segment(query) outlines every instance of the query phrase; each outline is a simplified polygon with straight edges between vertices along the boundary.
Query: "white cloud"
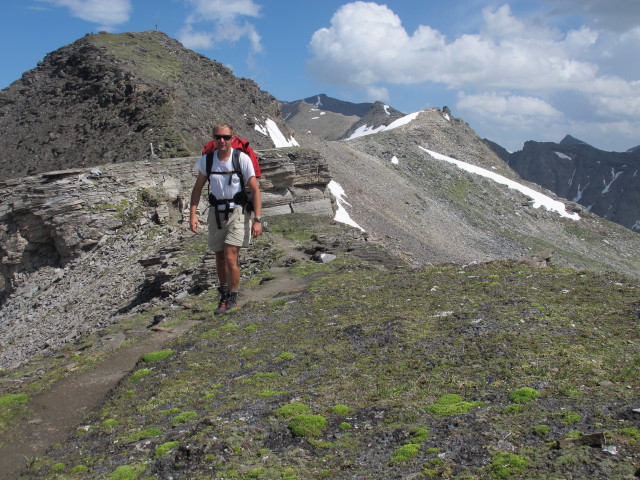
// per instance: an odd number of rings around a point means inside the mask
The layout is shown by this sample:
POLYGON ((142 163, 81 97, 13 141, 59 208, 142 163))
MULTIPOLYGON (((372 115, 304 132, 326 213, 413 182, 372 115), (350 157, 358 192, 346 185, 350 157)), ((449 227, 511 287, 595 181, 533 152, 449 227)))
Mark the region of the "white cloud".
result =
POLYGON ((552 106, 543 100, 535 97, 521 96, 492 92, 474 95, 466 95, 462 93, 458 96, 457 107, 461 112, 483 112, 485 119, 493 118, 508 125, 518 122, 518 123, 527 122, 527 119, 538 121, 541 119, 550 119, 559 118, 563 115, 552 106))
MULTIPOLYGON (((568 118, 592 132, 637 125, 640 117, 640 62, 632 61, 640 47, 640 28, 637 23, 622 35, 601 29, 595 20, 589 24, 563 31, 539 16, 529 19, 515 17, 508 5, 483 9, 481 26, 476 32, 449 38, 431 26, 421 25, 412 33, 406 31, 399 17, 388 6, 370 2, 358 1, 343 5, 333 14, 329 26, 316 31, 310 40, 308 70, 318 81, 357 89, 366 93, 368 100, 385 83, 383 102, 393 102, 387 89, 394 85, 439 85, 451 90, 459 90, 457 109, 463 112, 467 121, 473 118, 486 121, 488 125, 503 126, 530 133, 532 138, 552 124, 564 135, 568 118), (582 103, 576 106, 562 100, 563 92, 579 98, 582 103), (576 122, 581 115, 583 124, 576 122)), ((605 13, 610 4, 599 0, 547 0, 564 8, 594 19, 616 18, 623 15, 620 11, 605 13)), ((636 21, 640 16, 639 0, 610 0, 617 6, 635 4, 627 10, 636 21)))
POLYGON ((68 8, 72 16, 79 18, 83 20, 101 25, 101 28, 105 30, 112 30, 114 26, 129 21, 132 8, 130 0, 111 0, 107 2, 103 0, 39 0, 42 2, 48 3, 58 7, 63 7, 68 8))
POLYGON ((254 25, 247 21, 242 21, 242 17, 260 17, 260 11, 262 7, 251 0, 184 0, 193 9, 186 19, 184 26, 178 34, 178 38, 187 48, 198 49, 208 49, 217 44, 227 42, 234 43, 245 37, 249 42, 251 47, 251 54, 256 54, 263 50, 261 38, 254 25), (201 30, 196 29, 199 24, 204 24, 201 30))

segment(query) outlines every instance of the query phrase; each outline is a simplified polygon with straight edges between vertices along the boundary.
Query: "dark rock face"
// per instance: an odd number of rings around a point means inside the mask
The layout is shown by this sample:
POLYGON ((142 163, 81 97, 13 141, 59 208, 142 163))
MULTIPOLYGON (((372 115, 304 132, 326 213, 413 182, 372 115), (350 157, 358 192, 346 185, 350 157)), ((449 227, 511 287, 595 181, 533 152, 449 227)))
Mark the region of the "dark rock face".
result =
POLYGON ((274 120, 285 136, 289 132, 280 118, 280 103, 249 79, 238 79, 224 66, 183 47, 179 42, 156 30, 139 33, 109 34, 92 34, 49 54, 33 69, 0 93, 0 150, 4 153, 0 159, 1 180, 55 170, 141 160, 149 157, 170 158, 198 155, 202 147, 210 138, 212 125, 221 122, 231 123, 239 136, 249 139, 256 148, 269 148, 275 145, 264 132, 266 119, 274 120))
POLYGON ((581 204, 592 212, 635 231, 640 231, 640 152, 605 152, 570 137, 559 144, 554 143, 526 142, 522 150, 509 155, 508 164, 525 179, 536 183, 560 196, 581 204))
POLYGON ((310 105, 313 105, 316 109, 340 114, 346 116, 353 116, 362 117, 367 114, 374 104, 372 103, 360 103, 356 104, 329 97, 325 94, 321 94, 292 102, 283 102, 283 116, 288 116, 286 115, 291 109, 295 109, 297 104, 303 102, 310 105))

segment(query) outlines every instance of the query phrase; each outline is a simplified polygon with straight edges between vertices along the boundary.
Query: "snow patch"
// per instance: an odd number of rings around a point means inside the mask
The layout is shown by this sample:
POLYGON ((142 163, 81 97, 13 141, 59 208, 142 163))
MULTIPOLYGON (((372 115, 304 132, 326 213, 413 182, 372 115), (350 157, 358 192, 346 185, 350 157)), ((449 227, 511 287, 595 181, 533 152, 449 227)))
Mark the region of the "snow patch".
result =
POLYGON ((399 162, 398 158, 394 155, 391 160, 391 163, 398 166, 399 162))
POLYGON ((364 232, 365 230, 350 218, 349 214, 344 207, 345 205, 350 206, 350 204, 345 200, 346 196, 343 188, 336 181, 332 180, 328 183, 328 187, 333 195, 336 199, 337 206, 338 206, 336 214, 334 218, 336 221, 347 224, 359 229, 364 232))
POLYGON ((477 174, 516 190, 533 199, 533 207, 536 208, 544 207, 548 210, 555 211, 564 217, 574 220, 580 220, 580 216, 576 213, 568 213, 563 203, 512 180, 483 168, 460 161, 452 158, 429 150, 423 147, 419 147, 424 151, 434 158, 452 163, 459 168, 468 172, 477 174))
POLYGON ((400 118, 396 120, 387 126, 383 125, 373 128, 375 127, 362 126, 357 129, 347 140, 349 140, 368 135, 374 134, 383 131, 391 130, 406 125, 415 119, 422 111, 418 111, 400 118))
POLYGON ((612 176, 612 180, 607 184, 605 186, 601 194, 605 194, 609 192, 611 186, 615 181, 623 172, 624 171, 614 172, 616 171, 612 168, 611 174, 612 176))
POLYGON ((386 128, 384 125, 377 127, 371 127, 364 125, 357 128, 347 140, 349 140, 373 134, 382 131, 386 128))
POLYGON ((554 151, 554 152, 559 158, 567 160, 572 160, 572 157, 569 156, 561 152, 554 151))
POLYGON ((299 146, 298 142, 293 137, 287 138, 282 133, 275 122, 271 119, 267 119, 264 126, 260 126, 256 118, 256 124, 255 129, 266 136, 270 137, 276 148, 290 147, 295 146, 299 146))

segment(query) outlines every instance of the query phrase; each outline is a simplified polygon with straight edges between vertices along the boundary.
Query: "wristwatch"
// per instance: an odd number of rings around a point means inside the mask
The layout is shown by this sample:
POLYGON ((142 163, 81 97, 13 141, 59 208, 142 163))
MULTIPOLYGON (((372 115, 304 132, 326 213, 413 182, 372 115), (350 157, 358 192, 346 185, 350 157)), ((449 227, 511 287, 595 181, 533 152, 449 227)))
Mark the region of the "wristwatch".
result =
POLYGON ((254 216, 253 221, 258 223, 262 223, 262 221, 261 217, 255 217, 254 216))

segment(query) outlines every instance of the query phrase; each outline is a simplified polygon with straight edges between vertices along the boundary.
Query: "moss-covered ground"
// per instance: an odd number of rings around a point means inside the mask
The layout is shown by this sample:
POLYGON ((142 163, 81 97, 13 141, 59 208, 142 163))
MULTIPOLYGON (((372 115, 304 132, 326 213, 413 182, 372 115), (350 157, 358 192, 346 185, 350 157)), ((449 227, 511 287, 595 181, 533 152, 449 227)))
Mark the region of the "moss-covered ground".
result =
MULTIPOLYGON (((26 478, 70 479, 107 478, 154 479, 376 479, 417 478, 478 479, 505 478, 542 479, 629 479, 640 471, 640 320, 640 299, 637 281, 615 274, 557 268, 533 268, 509 261, 467 265, 436 265, 417 269, 388 267, 367 259, 344 239, 333 251, 339 258, 328 264, 291 265, 291 275, 307 276, 309 286, 281 298, 270 298, 245 305, 239 312, 216 318, 211 315, 212 292, 190 298, 191 316, 201 321, 196 327, 138 365, 73 437, 32 462, 26 478), (556 449, 558 439, 604 432, 604 445, 556 449)), ((270 236, 288 235, 310 252, 319 236, 326 235, 328 226, 290 217, 273 221, 270 236)))

